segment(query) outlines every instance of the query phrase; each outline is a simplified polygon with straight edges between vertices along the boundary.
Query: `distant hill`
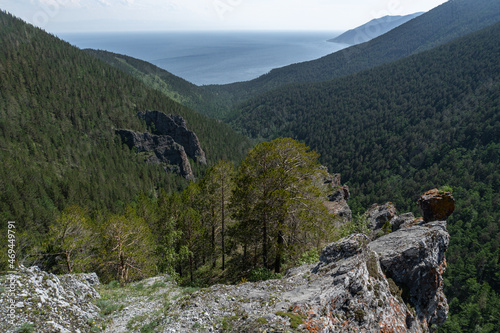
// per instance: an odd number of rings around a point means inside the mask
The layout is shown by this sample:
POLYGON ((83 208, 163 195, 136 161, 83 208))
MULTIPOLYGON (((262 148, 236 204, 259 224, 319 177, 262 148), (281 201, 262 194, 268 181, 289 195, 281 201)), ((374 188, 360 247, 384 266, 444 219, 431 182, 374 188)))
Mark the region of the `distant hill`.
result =
POLYGON ((381 18, 374 19, 367 23, 353 29, 347 31, 335 38, 328 40, 330 42, 354 45, 366 42, 372 39, 384 34, 393 29, 423 14, 423 12, 420 12, 403 16, 392 16, 388 15, 381 18))
MULTIPOLYGON (((185 107, 123 72, 53 36, 24 22, 5 12, 0 11, 0 218, 4 221, 17 221, 19 228, 35 233, 44 231, 58 213, 70 205, 76 204, 105 213, 118 211, 142 192, 153 196, 162 190, 173 191, 187 185, 182 178, 167 172, 161 167, 145 163, 145 157, 129 149, 115 133, 115 129, 129 129, 143 132, 147 131, 146 124, 137 117, 137 111, 158 110, 170 114, 178 114, 186 120, 188 128, 196 133, 211 165, 223 158, 237 162, 243 158, 251 144, 249 140, 237 134, 227 125, 185 107)), ((194 172, 199 176, 202 172, 202 166, 196 165, 194 172)))
POLYGON ((210 90, 228 98, 235 104, 257 95, 291 83, 318 82, 330 80, 394 61, 432 48, 467 34, 481 29, 500 21, 500 1, 486 0, 451 0, 420 16, 366 43, 356 45, 316 60, 287 66, 273 70, 269 73, 251 81, 222 85, 206 86, 210 90))

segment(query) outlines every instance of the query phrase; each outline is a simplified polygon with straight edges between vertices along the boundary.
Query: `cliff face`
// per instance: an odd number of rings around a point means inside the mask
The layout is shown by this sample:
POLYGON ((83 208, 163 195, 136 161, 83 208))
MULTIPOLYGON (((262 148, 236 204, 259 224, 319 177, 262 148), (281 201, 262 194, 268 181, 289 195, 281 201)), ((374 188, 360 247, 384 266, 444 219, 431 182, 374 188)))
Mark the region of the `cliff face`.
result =
POLYGON ((147 111, 138 113, 139 117, 145 120, 146 124, 153 129, 153 133, 159 135, 168 135, 185 149, 187 156, 202 164, 206 164, 206 158, 205 153, 201 147, 199 140, 195 133, 187 129, 185 120, 180 115, 168 115, 158 111, 147 111))
POLYGON ((191 180, 195 178, 188 157, 189 157, 202 164, 206 164, 206 156, 195 133, 187 129, 186 122, 181 116, 175 115, 167 115, 158 111, 147 111, 138 113, 138 117, 145 120, 146 124, 151 128, 154 134, 146 133, 139 133, 129 130, 122 129, 115 132, 121 136, 123 142, 127 144, 130 149, 135 148, 140 152, 149 152, 153 153, 147 159, 147 163, 160 164, 165 164, 165 171, 174 171, 191 180))
POLYGON ((166 171, 174 171, 189 179, 194 179, 194 175, 187 155, 183 146, 175 142, 172 137, 165 135, 158 136, 147 133, 139 133, 128 130, 117 130, 116 133, 120 135, 124 143, 128 145, 130 149, 135 147, 138 152, 149 152, 153 153, 147 158, 147 163, 160 164, 164 163, 166 171))

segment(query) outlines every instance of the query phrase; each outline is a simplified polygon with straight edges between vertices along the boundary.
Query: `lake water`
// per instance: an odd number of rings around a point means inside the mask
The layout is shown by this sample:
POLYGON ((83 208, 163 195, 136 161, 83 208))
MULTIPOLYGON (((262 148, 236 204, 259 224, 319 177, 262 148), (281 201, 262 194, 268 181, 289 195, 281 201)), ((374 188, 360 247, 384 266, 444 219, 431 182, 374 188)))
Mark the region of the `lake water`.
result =
POLYGON ((294 63, 316 59, 339 50, 347 46, 326 41, 337 36, 342 32, 159 32, 155 33, 97 33, 59 34, 59 37, 82 49, 89 48, 104 50, 126 55, 150 62, 197 85, 220 84, 250 80, 268 72, 274 68, 281 67, 294 63))

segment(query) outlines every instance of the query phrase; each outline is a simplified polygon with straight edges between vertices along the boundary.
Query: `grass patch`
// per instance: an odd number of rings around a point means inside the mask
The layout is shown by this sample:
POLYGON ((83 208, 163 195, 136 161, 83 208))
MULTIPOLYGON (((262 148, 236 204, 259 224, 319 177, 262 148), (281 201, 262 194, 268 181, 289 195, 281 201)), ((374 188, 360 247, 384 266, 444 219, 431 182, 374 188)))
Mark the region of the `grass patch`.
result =
POLYGON ((25 323, 20 326, 16 328, 15 332, 18 333, 29 333, 33 332, 34 328, 32 323, 25 323))
POLYGON ((124 304, 115 304, 105 299, 99 299, 96 301, 96 305, 101 309, 101 313, 106 316, 111 314, 116 311, 120 311, 124 308, 124 304))
POLYGON ((282 317, 288 317, 290 320, 290 327, 294 329, 298 328, 298 326, 304 323, 304 317, 300 315, 294 313, 288 312, 279 311, 275 313, 275 314, 282 317))

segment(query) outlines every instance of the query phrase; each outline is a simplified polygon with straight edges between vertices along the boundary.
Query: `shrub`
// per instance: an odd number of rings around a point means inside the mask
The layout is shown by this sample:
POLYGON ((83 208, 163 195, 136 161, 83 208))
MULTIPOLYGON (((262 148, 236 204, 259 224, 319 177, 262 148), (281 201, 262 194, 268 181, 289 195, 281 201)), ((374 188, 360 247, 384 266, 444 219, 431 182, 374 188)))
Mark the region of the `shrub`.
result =
POLYGON ((262 267, 260 268, 256 268, 251 270, 248 277, 248 280, 252 282, 263 281, 273 279, 277 279, 281 277, 281 274, 272 272, 272 271, 266 268, 262 267))

